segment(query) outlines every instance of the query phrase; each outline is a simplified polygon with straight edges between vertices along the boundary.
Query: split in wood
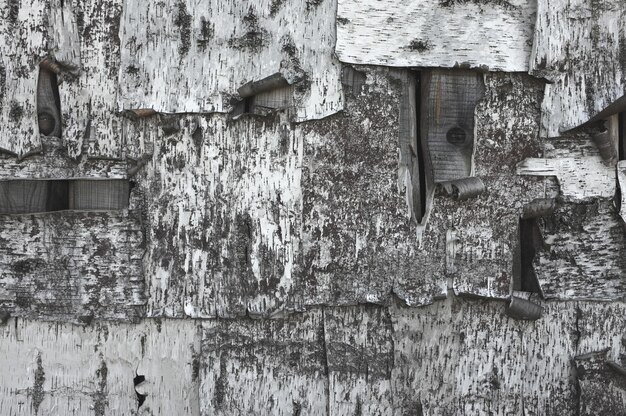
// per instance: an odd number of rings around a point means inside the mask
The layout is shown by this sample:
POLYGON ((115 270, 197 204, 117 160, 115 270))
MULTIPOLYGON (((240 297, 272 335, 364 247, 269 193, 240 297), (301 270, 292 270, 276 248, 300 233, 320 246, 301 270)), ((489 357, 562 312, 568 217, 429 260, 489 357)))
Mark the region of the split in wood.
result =
POLYGON ((101 180, 75 179, 77 180, 16 180, 0 181, 0 214, 26 214, 52 212, 68 210, 120 210, 128 207, 129 199, 129 182, 123 179, 101 180))
POLYGON ((432 182, 437 183, 453 181, 471 176, 472 157, 474 146, 474 118, 475 108, 484 93, 483 75, 475 71, 458 70, 432 69, 421 71, 420 76, 419 115, 419 138, 425 162, 431 166, 426 166, 427 175, 432 175, 432 182))
POLYGON ((143 387, 146 382, 145 377, 144 375, 138 375, 138 374, 134 377, 133 382, 135 387, 135 391, 138 402, 138 408, 142 406, 146 399, 147 395, 144 390, 143 387))
POLYGON ((506 309, 506 314, 511 317, 518 320, 536 320, 541 318, 543 311, 543 307, 529 300, 513 296, 512 295, 506 309))
POLYGON ((61 128, 62 124, 61 120, 60 101, 57 76, 52 70, 46 69, 46 65, 40 65, 37 88, 37 105, 38 125, 39 133, 45 136, 61 137, 61 128))
POLYGON ((485 192, 486 188, 482 180, 478 177, 469 177, 451 181, 442 182, 438 184, 449 195, 458 200, 465 200, 479 195, 485 192))

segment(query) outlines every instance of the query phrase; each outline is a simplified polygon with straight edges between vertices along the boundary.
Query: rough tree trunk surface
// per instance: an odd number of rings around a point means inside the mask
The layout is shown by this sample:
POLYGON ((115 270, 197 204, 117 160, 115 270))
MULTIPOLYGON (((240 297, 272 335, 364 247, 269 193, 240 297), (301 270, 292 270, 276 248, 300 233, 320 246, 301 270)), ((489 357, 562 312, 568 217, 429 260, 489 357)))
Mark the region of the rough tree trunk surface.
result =
POLYGON ((0 12, 0 208, 41 200, 38 212, 0 213, 0 415, 483 415, 626 415, 626 165, 624 159, 626 68, 626 5, 620 0, 458 0, 380 1, 329 0, 259 1, 171 0, 152 2, 113 0, 2 0, 0 12), (31 179, 69 186, 81 180, 120 180, 129 194, 120 209, 108 209, 100 186, 74 186, 91 209, 72 209, 62 194, 12 194, 16 181, 31 179), (51 125, 40 109, 54 107, 58 96, 62 137, 45 136, 51 125))

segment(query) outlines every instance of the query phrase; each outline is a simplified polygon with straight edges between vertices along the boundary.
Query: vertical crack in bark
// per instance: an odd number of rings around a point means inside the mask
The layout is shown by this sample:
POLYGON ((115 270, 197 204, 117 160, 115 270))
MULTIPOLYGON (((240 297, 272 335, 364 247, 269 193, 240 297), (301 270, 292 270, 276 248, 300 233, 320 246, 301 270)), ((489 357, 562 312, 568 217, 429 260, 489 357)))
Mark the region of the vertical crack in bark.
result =
MULTIPOLYGON (((581 387, 579 382, 578 373, 574 360, 572 358, 571 362, 572 368, 572 373, 575 391, 575 398, 576 416, 580 416, 581 398, 582 393, 581 391, 581 387)), ((575 325, 574 352, 575 356, 580 355, 579 346, 581 337, 580 324, 580 320, 582 317, 582 311, 580 307, 578 302, 576 302, 575 313, 576 313, 575 320, 575 325)))
POLYGON ((36 362, 36 367, 34 375, 34 384, 32 390, 33 400, 34 414, 38 414, 38 411, 44 397, 43 384, 45 380, 45 373, 42 364, 41 352, 38 352, 36 362))
POLYGON ((322 357, 323 361, 326 378, 326 401, 327 399, 326 408, 326 414, 331 416, 330 397, 331 397, 330 386, 330 376, 328 356, 328 344, 326 340, 327 337, 325 321, 325 312, 326 308, 322 306, 321 313, 322 311, 321 328, 321 336, 323 344, 323 350, 324 356, 322 357))

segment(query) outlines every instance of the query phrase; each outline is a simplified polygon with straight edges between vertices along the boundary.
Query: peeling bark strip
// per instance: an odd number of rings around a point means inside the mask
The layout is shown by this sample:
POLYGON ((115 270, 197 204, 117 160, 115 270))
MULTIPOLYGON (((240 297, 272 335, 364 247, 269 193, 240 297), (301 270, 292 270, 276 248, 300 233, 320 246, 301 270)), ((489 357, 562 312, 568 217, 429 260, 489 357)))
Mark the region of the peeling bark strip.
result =
POLYGON ((547 78, 551 83, 546 85, 545 95, 542 105, 542 137, 555 137, 592 119, 616 101, 626 94, 626 54, 624 54, 626 25, 626 4, 621 0, 589 0, 567 1, 539 0, 530 73, 535 76, 547 78))
POLYGON ((339 0, 337 15, 337 45, 336 50, 339 60, 346 63, 412 67, 458 67, 479 68, 498 71, 521 72, 527 71, 532 42, 532 33, 535 21, 536 2, 529 0, 491 1, 463 1, 423 0, 401 3, 391 0, 377 1, 339 0))
POLYGON ((146 3, 139 6, 130 0, 124 9, 121 32, 122 56, 122 70, 120 74, 121 93, 118 99, 119 109, 153 108, 158 112, 188 112, 192 113, 229 111, 232 104, 230 100, 240 86, 250 81, 262 79, 280 71, 291 84, 302 80, 301 88, 293 93, 296 107, 295 121, 301 121, 322 118, 343 109, 340 78, 341 65, 333 57, 336 2, 332 0, 321 2, 315 7, 309 7, 309 2, 304 0, 288 2, 278 8, 273 0, 226 2, 217 0, 181 1, 177 3, 146 3), (162 67, 175 67, 177 71, 161 71, 162 67))

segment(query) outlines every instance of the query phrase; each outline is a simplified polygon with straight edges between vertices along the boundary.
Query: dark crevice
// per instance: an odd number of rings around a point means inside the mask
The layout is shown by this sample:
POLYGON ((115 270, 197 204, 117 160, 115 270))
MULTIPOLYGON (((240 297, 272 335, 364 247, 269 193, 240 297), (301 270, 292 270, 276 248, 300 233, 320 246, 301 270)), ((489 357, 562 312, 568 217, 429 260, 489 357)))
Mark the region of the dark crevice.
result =
POLYGON ((83 211, 96 210, 122 210, 129 206, 130 191, 129 181, 120 179, 106 180, 63 180, 51 179, 23 180, 0 181, 0 214, 26 214, 75 210, 83 211))
POLYGON ((45 136, 52 136, 61 138, 62 127, 61 116, 61 106, 57 74, 49 69, 40 66, 37 88, 37 111, 39 132, 45 136))
POLYGON ((534 258, 543 245, 543 240, 536 218, 520 219, 519 224, 520 252, 520 264, 521 268, 520 275, 520 283, 514 288, 526 292, 541 294, 541 289, 533 266, 534 258))
POLYGON ((415 89, 413 92, 415 95, 416 121, 415 125, 417 130, 416 133, 416 138, 417 142, 415 147, 418 167, 419 185, 419 206, 416 210, 416 217, 419 224, 422 220, 426 212, 426 176, 424 152, 424 147, 421 138, 421 130, 420 126, 421 114, 421 95, 421 79, 420 74, 418 71, 415 76, 415 89))
MULTIPOLYGON (((138 408, 140 408, 145 401, 147 396, 148 395, 140 394, 135 388, 136 397, 137 395, 138 404, 138 408)), ((136 375, 133 380, 134 386, 136 387, 140 384, 145 381, 145 376, 143 375, 136 375)))
POLYGON ((618 142, 619 156, 619 160, 626 160, 626 147, 624 141, 626 141, 626 111, 618 114, 618 118, 619 122, 618 123, 619 127, 618 128, 618 142))

